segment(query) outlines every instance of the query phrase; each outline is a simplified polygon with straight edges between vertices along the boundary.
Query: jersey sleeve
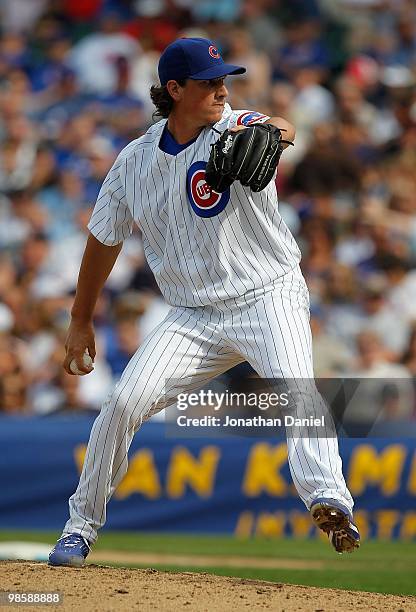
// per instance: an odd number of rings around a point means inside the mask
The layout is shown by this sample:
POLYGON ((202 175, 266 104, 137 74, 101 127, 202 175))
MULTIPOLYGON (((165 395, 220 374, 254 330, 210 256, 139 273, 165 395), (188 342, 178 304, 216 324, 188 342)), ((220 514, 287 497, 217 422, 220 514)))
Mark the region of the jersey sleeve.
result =
POLYGON ((90 232, 102 243, 109 246, 113 246, 123 241, 132 233, 133 225, 133 218, 127 202, 125 185, 126 179, 126 161, 121 161, 117 159, 103 183, 100 191, 90 220, 87 226, 90 232))
POLYGON ((236 126, 241 125, 248 127, 257 123, 263 123, 267 122, 271 117, 255 111, 249 110, 233 110, 230 115, 228 119, 228 123, 227 127, 230 129, 236 126))

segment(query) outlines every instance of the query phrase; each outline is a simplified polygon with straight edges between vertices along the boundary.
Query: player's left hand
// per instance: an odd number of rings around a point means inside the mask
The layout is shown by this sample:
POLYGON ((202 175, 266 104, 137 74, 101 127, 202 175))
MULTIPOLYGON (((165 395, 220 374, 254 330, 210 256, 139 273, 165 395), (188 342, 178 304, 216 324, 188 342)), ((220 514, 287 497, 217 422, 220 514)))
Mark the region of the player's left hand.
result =
POLYGON ((208 184, 215 192, 222 193, 236 180, 240 181, 242 185, 250 187, 255 192, 263 190, 272 179, 280 159, 285 144, 294 144, 283 140, 281 130, 272 124, 257 124, 241 129, 226 130, 212 147, 210 157, 206 167, 205 177, 208 184))

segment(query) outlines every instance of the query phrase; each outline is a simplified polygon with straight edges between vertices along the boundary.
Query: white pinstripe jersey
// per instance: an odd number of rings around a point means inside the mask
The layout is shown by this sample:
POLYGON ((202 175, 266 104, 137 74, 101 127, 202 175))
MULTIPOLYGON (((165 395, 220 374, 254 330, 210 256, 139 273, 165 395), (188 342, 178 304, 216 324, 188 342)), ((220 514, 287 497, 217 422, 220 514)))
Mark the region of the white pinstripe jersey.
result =
POLYGON ((124 240, 131 232, 135 221, 141 230, 145 256, 166 301, 171 305, 191 307, 206 305, 243 296, 261 295, 276 279, 297 266, 300 260, 299 248, 279 213, 276 188, 273 180, 263 191, 256 193, 235 181, 229 190, 219 195, 206 186, 204 169, 210 153, 210 145, 219 138, 219 133, 235 125, 266 121, 269 117, 250 111, 232 111, 227 103, 220 121, 214 125, 215 131, 210 127, 204 128, 194 143, 176 155, 166 154, 158 145, 167 120, 162 120, 150 127, 144 135, 128 144, 119 155, 104 181, 87 228, 98 240, 107 245, 114 245, 124 240))

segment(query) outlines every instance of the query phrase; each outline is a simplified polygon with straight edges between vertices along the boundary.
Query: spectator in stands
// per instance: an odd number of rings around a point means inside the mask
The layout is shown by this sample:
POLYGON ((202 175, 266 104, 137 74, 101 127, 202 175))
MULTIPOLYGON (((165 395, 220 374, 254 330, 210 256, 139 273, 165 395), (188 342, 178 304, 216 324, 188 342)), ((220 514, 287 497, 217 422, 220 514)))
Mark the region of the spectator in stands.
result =
POLYGON ((353 356, 351 352, 342 340, 328 333, 326 326, 325 308, 317 305, 311 308, 311 318, 310 320, 313 339, 313 351, 314 373, 317 378, 323 378, 340 377, 346 372, 350 370, 353 356))
POLYGON ((347 149, 344 142, 340 142, 334 124, 326 122, 315 126, 313 130, 308 151, 296 167, 293 176, 292 188, 297 191, 301 191, 310 195, 335 194, 340 191, 357 191, 359 184, 360 168, 357 162, 347 149))
MULTIPOLYGON (((410 372, 413 379, 413 385, 416 392, 416 322, 414 322, 412 326, 409 340, 406 349, 403 354, 400 360, 400 363, 407 368, 410 372)), ((416 402, 414 404, 413 415, 414 419, 416 416, 416 402)))
POLYGON ((341 339, 353 352, 354 348, 357 331, 361 329, 364 317, 358 302, 359 288, 356 272, 354 269, 337 263, 331 265, 327 279, 327 283, 324 300, 328 307, 328 332, 335 337, 341 339))
POLYGON ((321 25, 317 20, 299 17, 299 19, 294 21, 287 26, 285 33, 286 41, 278 51, 274 59, 274 78, 291 80, 298 69, 308 67, 315 67, 321 69, 321 78, 324 79, 327 74, 330 62, 325 44, 322 37, 321 25))
POLYGON ((129 292, 116 299, 114 306, 114 324, 107 327, 103 334, 105 358, 110 367, 114 380, 118 380, 125 367, 140 345, 142 341, 139 322, 146 309, 146 298, 141 296, 138 292, 129 292))
POLYGON ((414 404, 414 393, 410 371, 403 365, 389 362, 389 353, 375 332, 363 331, 357 337, 358 358, 355 370, 349 372, 353 377, 361 382, 348 406, 346 413, 347 418, 358 423, 365 423, 372 426, 383 420, 408 419, 413 416, 414 404))
POLYGON ((139 50, 139 43, 129 35, 122 32, 120 15, 113 11, 108 11, 100 15, 98 30, 89 34, 78 42, 71 50, 67 59, 68 64, 76 73, 80 87, 83 91, 101 94, 108 94, 114 91, 117 81, 117 72, 115 62, 116 57, 124 56, 129 63, 135 58, 139 50))
MULTIPOLYGON (((23 413, 31 409, 27 401, 27 395, 29 380, 24 370, 21 356, 19 351, 18 342, 9 331, 0 331, 0 402, 1 410, 7 413, 23 413)), ((4 314, 0 315, 4 320, 4 314)))
POLYGON ((402 317, 398 317, 395 310, 387 300, 388 286, 387 279, 380 274, 366 279, 362 292, 362 305, 365 318, 362 324, 364 328, 377 334, 385 346, 391 353, 388 357, 393 361, 398 359, 405 349, 409 341, 410 329, 409 321, 402 317))
POLYGON ((268 97, 268 90, 271 77, 272 68, 270 59, 266 53, 255 49, 249 31, 243 27, 235 27, 229 32, 227 56, 227 61, 232 64, 246 66, 247 68, 247 77, 240 80, 246 83, 246 98, 249 109, 253 107, 261 110, 268 97))

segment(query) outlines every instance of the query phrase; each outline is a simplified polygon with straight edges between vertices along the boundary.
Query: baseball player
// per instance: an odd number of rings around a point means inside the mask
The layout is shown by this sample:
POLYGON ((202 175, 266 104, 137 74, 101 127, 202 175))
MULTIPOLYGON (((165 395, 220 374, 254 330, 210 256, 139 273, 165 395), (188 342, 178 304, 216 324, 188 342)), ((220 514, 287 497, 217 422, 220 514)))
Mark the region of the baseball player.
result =
MULTIPOLYGON (((106 505, 128 469, 127 455, 133 436, 147 418, 176 401, 177 395, 202 386, 209 380, 246 360, 262 378, 313 379, 308 291, 299 267, 300 250, 280 215, 273 177, 282 151, 295 136, 295 128, 284 119, 246 110, 233 111, 226 102, 225 76, 244 73, 245 68, 225 63, 215 45, 205 38, 178 39, 165 49, 158 64, 160 86, 151 88, 151 97, 162 119, 121 152, 104 181, 88 226, 90 232, 82 261, 66 344, 65 371, 87 373, 93 368, 83 357, 86 350, 94 360, 95 349, 92 319, 97 298, 134 223, 141 229, 145 255, 164 297, 172 307, 166 318, 151 332, 130 361, 94 423, 79 484, 69 501, 70 517, 48 560, 51 565, 81 566, 106 519, 106 505)), ((352 518, 353 501, 343 477, 336 436, 320 437, 288 436, 288 459, 293 481, 315 524, 329 535, 331 543, 338 552, 351 551, 359 546, 359 534, 352 518)))

